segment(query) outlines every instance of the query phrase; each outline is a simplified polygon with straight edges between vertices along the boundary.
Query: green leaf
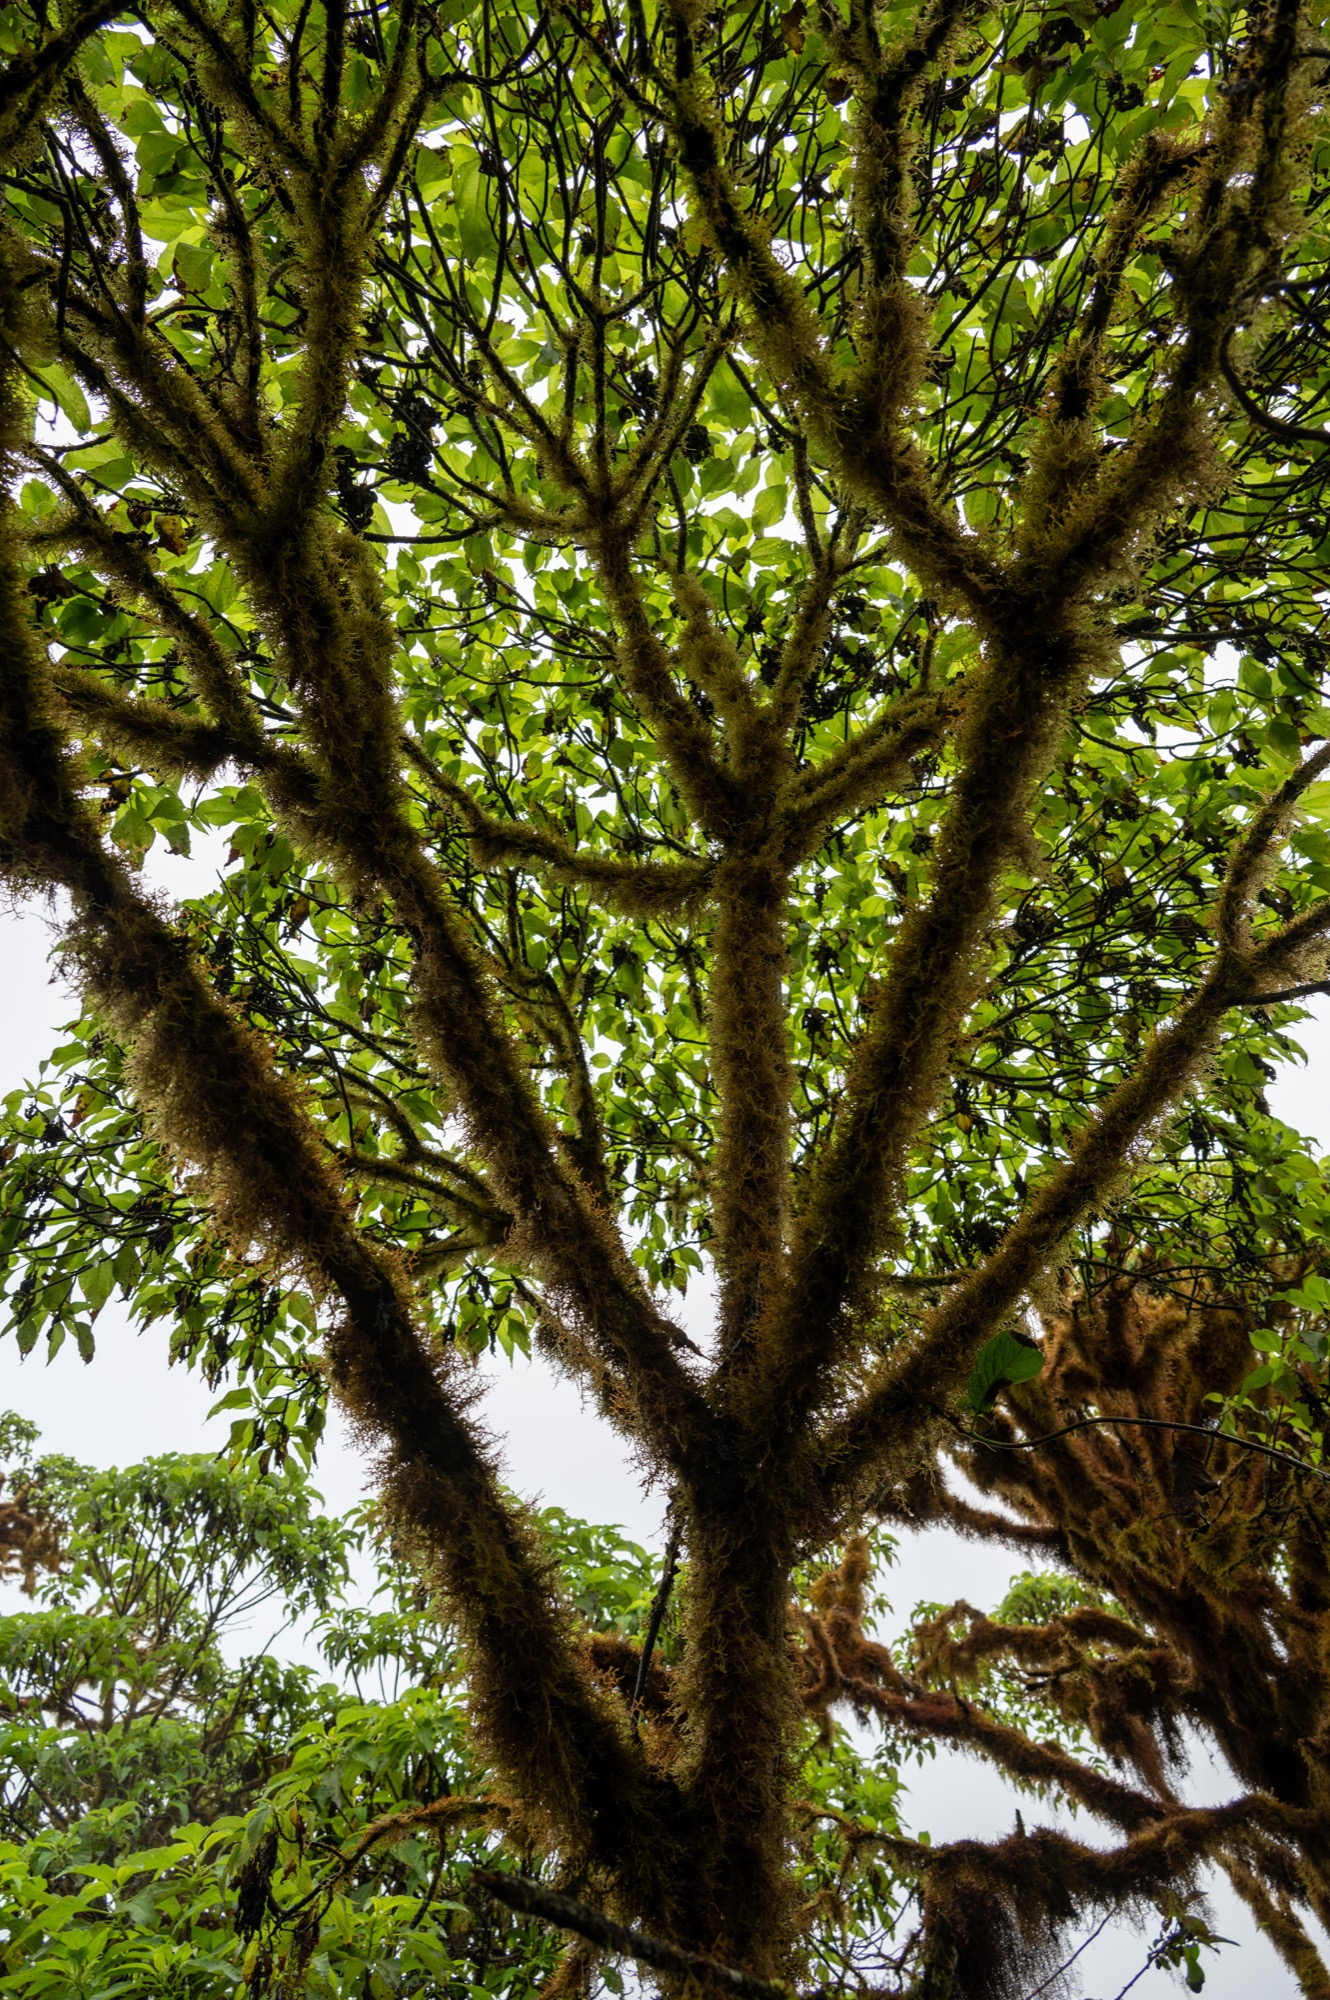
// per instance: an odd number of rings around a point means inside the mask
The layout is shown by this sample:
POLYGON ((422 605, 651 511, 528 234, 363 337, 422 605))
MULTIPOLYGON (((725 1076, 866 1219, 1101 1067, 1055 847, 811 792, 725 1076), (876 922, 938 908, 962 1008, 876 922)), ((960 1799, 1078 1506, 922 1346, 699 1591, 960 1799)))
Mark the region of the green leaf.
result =
POLYGON ((1032 1380, 1043 1371, 1043 1355, 1031 1338, 1004 1329, 987 1342, 980 1350, 966 1387, 965 1401, 976 1414, 984 1410, 1003 1386, 1032 1380))
POLYGON ((445 153, 423 144, 418 150, 415 160, 416 179, 422 193, 428 195, 446 183, 450 172, 450 163, 445 153))
POLYGON ((462 255, 469 261, 488 260, 494 249, 494 237, 487 211, 485 195, 486 181, 476 155, 468 150, 459 148, 454 150, 452 164, 455 212, 462 255))
POLYGON ((174 273, 180 290, 200 294, 206 293, 212 281, 213 253, 209 246, 196 244, 181 240, 176 247, 174 261, 174 273))
POLYGON ((111 1259, 102 1258, 86 1266, 80 1277, 80 1288, 84 1298, 90 1306, 96 1309, 104 1305, 111 1293, 116 1279, 111 1259))
POLYGON ((48 392, 48 396, 78 432, 87 432, 91 426, 91 415, 86 398, 81 388, 62 366, 53 362, 33 371, 48 392))

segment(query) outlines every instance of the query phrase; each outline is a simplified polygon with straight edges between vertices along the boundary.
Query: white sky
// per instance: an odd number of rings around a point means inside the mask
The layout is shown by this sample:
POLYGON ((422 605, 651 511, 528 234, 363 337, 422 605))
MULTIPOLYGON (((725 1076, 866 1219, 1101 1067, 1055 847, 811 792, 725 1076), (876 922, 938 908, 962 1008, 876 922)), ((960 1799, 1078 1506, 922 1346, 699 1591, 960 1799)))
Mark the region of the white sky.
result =
MULTIPOLYGON (((86 1367, 69 1344, 48 1367, 40 1351, 22 1362, 12 1340, 0 1341, 0 1408, 15 1408, 41 1425, 45 1447, 94 1463, 127 1463, 164 1450, 219 1450, 228 1436, 228 1418, 207 1419, 212 1397, 200 1380, 166 1364, 166 1329, 136 1334, 112 1304, 99 1318, 97 1356, 86 1367)), ((511 1482, 523 1493, 588 1519, 620 1523, 635 1540, 660 1548, 664 1495, 647 1491, 613 1436, 582 1403, 577 1390, 538 1361, 510 1365, 500 1357, 485 1368, 492 1381, 482 1409, 487 1427, 504 1441, 511 1482)), ((39 908, 0 914, 5 985, 0 1003, 0 1095, 30 1079, 77 1004, 47 963, 53 932, 39 908)), ((945 1751, 911 1773, 910 1820, 938 1840, 995 1834, 1012 1826, 1013 1795, 987 1766, 945 1751)), ((934 1529, 905 1539, 896 1571, 895 1611, 902 1623, 918 1600, 948 1601, 963 1596, 991 1608, 1019 1562, 934 1529)), ((1281 2000, 1296 1987, 1227 1888, 1217 1887, 1213 1900, 1217 1928, 1240 1947, 1211 1960, 1205 1990, 1215 2000, 1281 2000)), ((1310 1061, 1280 1076, 1268 1093, 1277 1113, 1330 1149, 1330 1024, 1330 1019, 1307 1023, 1300 1033, 1310 1061)), ((1142 1965, 1148 1940, 1116 1925, 1083 1954, 1067 1990, 1072 2000, 1115 2000, 1142 1965)), ((366 1490, 362 1466, 334 1415, 315 1476, 331 1510, 344 1511, 366 1490)), ((148 862, 152 877, 170 894, 199 893, 208 883, 208 862, 165 856, 159 842, 148 862)), ((1153 1971, 1130 1987, 1137 2000, 1160 2000, 1183 1989, 1175 1976, 1153 1971)), ((1196 1768, 1192 1786, 1197 1803, 1221 1799, 1232 1790, 1216 1771, 1196 1768)), ((682 1312, 685 1323, 706 1323, 705 1287, 695 1284, 682 1312)), ((1050 1810, 1029 1799, 1020 1803, 1028 1825, 1051 1820, 1050 1810)), ((0 1608, 20 1608, 10 1591, 0 1608)))

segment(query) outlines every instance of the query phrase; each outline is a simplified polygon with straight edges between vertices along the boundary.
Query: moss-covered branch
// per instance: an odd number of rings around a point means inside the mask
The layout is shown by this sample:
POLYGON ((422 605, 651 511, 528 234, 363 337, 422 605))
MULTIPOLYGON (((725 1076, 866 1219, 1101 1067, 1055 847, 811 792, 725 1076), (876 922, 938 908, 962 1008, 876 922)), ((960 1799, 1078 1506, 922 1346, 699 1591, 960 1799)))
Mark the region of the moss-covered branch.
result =
POLYGON ((828 1489, 845 1496, 867 1478, 880 1481, 904 1471, 921 1433, 937 1420, 930 1414, 957 1389, 974 1353, 1033 1284, 1077 1222, 1105 1196, 1128 1166, 1132 1149, 1175 1099, 1208 1051, 1224 1015, 1241 990, 1242 970, 1224 957, 1176 1019, 1153 1037, 1135 1070, 1121 1082, 1074 1142, 1070 1155, 1035 1194, 993 1255, 923 1319, 918 1337, 878 1371, 855 1408, 828 1430, 818 1453, 828 1489))
POLYGON ((333 1383, 352 1416, 380 1446, 384 1499, 402 1534, 444 1589, 474 1648, 479 1705, 496 1755, 578 1840, 602 1821, 605 1855, 625 1860, 646 1828, 645 1774, 623 1730, 586 1682, 525 1524, 501 1496, 496 1477, 447 1383, 413 1327, 406 1281, 393 1259, 358 1232, 294 1094, 273 1070, 263 1050, 203 981, 185 946, 103 846, 77 788, 78 772, 43 704, 43 675, 11 564, 0 577, 6 664, 0 720, 0 856, 11 881, 20 888, 67 891, 75 909, 68 943, 93 1001, 131 1046, 135 1091, 170 1146, 205 1179, 219 1224, 246 1250, 259 1245, 276 1263, 295 1262, 317 1288, 338 1293, 345 1310, 329 1341, 333 1383), (529 1705, 538 1687, 543 1730, 529 1705))
POLYGON ((784 853, 792 866, 814 854, 837 820, 879 805, 887 792, 910 784, 910 760, 932 750, 955 728, 964 702, 964 690, 955 687, 942 694, 915 693, 894 700, 877 719, 819 762, 806 766, 787 787, 780 802, 784 826, 784 853))
POLYGON ((1180 493, 1203 482, 1210 469, 1208 401, 1219 376, 1231 328, 1273 275, 1288 220, 1287 195, 1292 163, 1279 140, 1294 113, 1299 0, 1276 0, 1253 25, 1243 89, 1229 93, 1216 116, 1209 145, 1191 148, 1158 136, 1144 141, 1132 165, 1107 235, 1106 262, 1088 320, 1063 359, 1047 440, 1041 445, 1031 498, 1041 495, 1046 511, 1027 513, 1025 543, 1015 568, 1018 587, 1067 596, 1109 581, 1180 493), (1091 470, 1085 425, 1099 366, 1100 343, 1120 271, 1135 237, 1169 189, 1195 163, 1189 213, 1168 247, 1168 263, 1177 296, 1178 349, 1153 408, 1141 414, 1124 446, 1091 470), (1047 467, 1065 459, 1070 471, 1048 481, 1047 467), (1062 419, 1063 408, 1077 412, 1070 435, 1062 419))
MULTIPOLYGON (((871 366, 859 377, 845 374, 829 354, 823 331, 800 286, 775 256, 766 226, 746 209, 739 185, 725 161, 721 130, 695 46, 702 10, 681 2, 671 8, 674 59, 668 86, 673 130, 679 161, 698 213, 733 279, 745 309, 745 337, 857 501, 889 525, 902 550, 928 587, 982 615, 1001 595, 999 574, 988 552, 937 499, 923 454, 901 424, 901 402, 923 359, 917 333, 904 350, 911 358, 901 371, 902 348, 894 347, 890 360, 899 377, 887 399, 871 366)), ((884 354, 893 346, 884 331, 879 345, 884 354)))
POLYGON ((797 1426, 802 1411, 829 1386, 828 1369, 849 1331, 856 1286, 866 1286, 900 1208, 903 1158, 939 1090, 952 1042, 975 994, 999 872, 1018 848, 1033 791, 1055 754, 1070 702, 1089 670, 1088 647, 1074 630, 1062 629, 1038 645, 990 660, 973 679, 956 744, 957 771, 937 848, 929 895, 907 912, 899 927, 872 1021, 853 1057, 835 1130, 818 1165, 800 1216, 789 1289, 768 1374, 768 1404, 773 1424, 797 1426))
POLYGON ((708 894, 713 869, 708 861, 640 862, 575 848, 552 830, 500 818, 486 811, 464 784, 449 777, 409 733, 402 739, 407 757, 422 774, 437 798, 462 822, 478 864, 487 868, 525 867, 590 895, 605 907, 645 918, 671 915, 702 901, 708 894))
POLYGON ((0 73, 0 153, 7 158, 13 146, 24 138, 88 38, 120 11, 114 0, 97 0, 97 4, 85 8, 53 33, 45 34, 40 40, 19 50, 0 73))

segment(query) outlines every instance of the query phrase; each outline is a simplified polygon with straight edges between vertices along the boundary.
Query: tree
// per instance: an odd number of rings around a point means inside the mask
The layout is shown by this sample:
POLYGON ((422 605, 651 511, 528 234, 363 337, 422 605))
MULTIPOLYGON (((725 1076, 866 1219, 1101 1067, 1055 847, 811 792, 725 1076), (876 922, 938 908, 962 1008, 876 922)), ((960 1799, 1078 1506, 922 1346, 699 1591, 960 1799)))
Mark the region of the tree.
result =
POLYGON ((489 1919, 463 1930, 442 1886, 449 1933, 413 1928, 409 1919, 441 1890, 428 1835, 439 1821, 457 1829, 461 1858, 481 1856, 453 1652, 385 1551, 379 1573, 386 1601, 367 1622, 346 1617, 347 1553, 365 1526, 326 1522, 299 1472, 263 1475, 178 1456, 107 1474, 48 1457, 31 1464, 32 1428, 9 1418, 6 1442, 14 1504, 45 1529, 41 1575, 29 1571, 41 1608, 4 1619, 0 1633, 5 1718, 0 1743, 5 1991, 18 1994, 233 1993, 243 1974, 259 1993, 272 1970, 269 1879, 280 1840, 300 1861, 284 1871, 289 1900, 308 1917, 337 1990, 359 1990, 380 1964, 411 1980, 469 1977, 515 1963, 537 1975, 543 1957, 537 1942, 489 1919), (328 1657, 349 1672, 350 1689, 260 1653, 229 1662, 225 1642, 265 1603, 278 1623, 317 1610, 328 1657), (462 1795, 446 1814, 430 1801, 450 1784, 462 1795), (358 1874, 374 1885, 370 1898, 352 1896, 358 1874))
MULTIPOLYGON (((8 532, 0 764, 4 863, 16 890, 59 895, 87 1009, 43 1093, 12 1105, 6 1201, 18 1339, 79 1339, 114 1284, 230 1390, 259 1468, 313 1447, 331 1390, 377 1456, 385 1521, 458 1630, 482 1753, 581 1906, 769 1979, 804 1956, 791 1869, 800 1676, 787 1636, 793 1584, 933 1465, 958 1406, 1030 1371, 1021 1315, 1100 1244, 1115 1205, 1174 1268, 1221 1253, 1256 1318, 1321 1227, 1324 1179, 1264 1116, 1259 1085, 1325 963, 1324 488, 1323 42, 1295 6, 981 7, 732 9, 481 5, 231 8, 164 0, 133 17, 6 15, 8 532), (534 1524, 503 1490, 473 1411, 468 1352, 533 1340, 582 1382, 670 1495, 687 1570, 668 1728, 589 1650, 534 1524), (217 895, 166 910, 135 871, 152 840, 227 827, 232 851, 217 895), (714 1327, 699 1347, 666 1308, 707 1260, 719 1280, 714 1327)), ((997 1870, 959 1907, 932 1865, 920 1990, 1001 1991, 1114 1876, 1107 1863, 1016 1910, 997 1870)), ((1130 1833, 1120 1863, 1138 1893, 1164 1896, 1220 1832, 1191 1844, 1130 1833)))

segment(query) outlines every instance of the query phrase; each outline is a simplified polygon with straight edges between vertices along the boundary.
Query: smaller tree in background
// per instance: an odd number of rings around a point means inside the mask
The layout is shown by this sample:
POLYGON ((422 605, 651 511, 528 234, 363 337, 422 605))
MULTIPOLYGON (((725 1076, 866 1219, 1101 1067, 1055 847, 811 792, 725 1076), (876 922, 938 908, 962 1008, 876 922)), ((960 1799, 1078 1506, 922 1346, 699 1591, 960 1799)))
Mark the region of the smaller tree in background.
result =
MULTIPOLYGON (((458 1978, 504 1992, 519 1969, 521 1991, 552 1963, 556 1948, 483 1897, 473 1913, 452 1900, 465 1862, 488 1854, 495 1814, 470 1752, 453 1646, 421 1605, 418 1587, 373 1538, 366 1517, 332 1522, 297 1469, 268 1475, 201 1457, 171 1456, 112 1472, 31 1455, 36 1428, 10 1415, 0 1431, 11 1499, 1 1527, 11 1572, 25 1576, 37 1606, 0 1620, 0 1991, 28 1996, 265 1994, 293 1959, 321 1993, 436 1993, 458 1978), (281 1630, 311 1617, 337 1681, 245 1643, 256 1620, 281 1630), (372 1551, 379 1594, 369 1612, 351 1609, 350 1558, 360 1546, 372 1551)), ((631 1562, 642 1554, 582 1530, 608 1604, 632 1589, 631 1562)))

